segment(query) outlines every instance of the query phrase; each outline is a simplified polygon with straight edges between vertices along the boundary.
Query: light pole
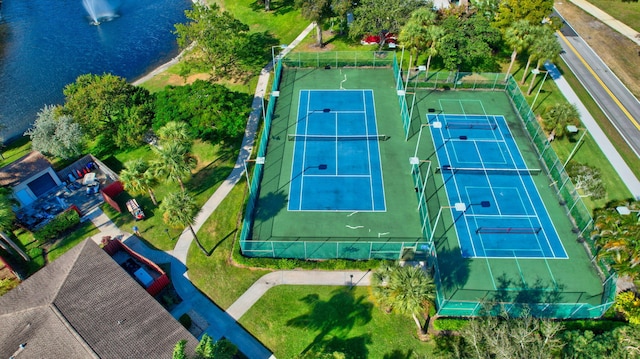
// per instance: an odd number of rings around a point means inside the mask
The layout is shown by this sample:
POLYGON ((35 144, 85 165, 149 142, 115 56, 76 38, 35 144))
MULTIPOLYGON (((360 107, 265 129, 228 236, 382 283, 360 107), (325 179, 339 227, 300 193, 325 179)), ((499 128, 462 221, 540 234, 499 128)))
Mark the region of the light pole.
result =
MULTIPOLYGON (((275 72, 276 62, 275 48, 285 49, 289 46, 286 44, 281 44, 277 46, 271 46, 272 58, 272 67, 275 72)), ((278 53, 278 60, 280 59, 280 55, 278 53)))
POLYGON ((255 162, 257 166, 258 165, 263 165, 265 161, 265 157, 257 157, 254 159, 243 159, 244 171, 246 177, 249 193, 251 193, 251 183, 248 172, 247 163, 248 162, 255 162))
POLYGON ((441 206, 437 214, 428 242, 429 245, 433 243, 433 240, 437 226, 441 217, 442 211, 444 209, 455 209, 457 213, 458 212, 462 212, 466 211, 467 207, 465 203, 459 202, 452 206, 441 206))
POLYGON ((169 229, 165 228, 164 231, 168 237, 171 242, 173 240, 169 233, 169 229))
MULTIPOLYGON (((443 123, 438 120, 437 120, 432 123, 421 124, 415 150, 414 154, 414 158, 418 156, 418 151, 421 138, 422 131, 424 127, 432 127, 436 129, 440 129, 442 128, 442 124, 443 123)), ((427 119, 428 121, 428 116, 427 119)))
POLYGON ((543 86, 547 77, 549 72, 547 71, 543 72, 545 73, 541 86, 539 87, 535 97, 532 103, 531 108, 532 112, 534 110, 534 106, 537 100, 543 86))
POLYGON ((588 131, 584 128, 580 128, 580 129, 575 126, 571 125, 567 126, 567 131, 574 133, 575 133, 579 131, 579 130, 583 130, 583 134, 582 134, 563 165, 563 168, 566 167, 569 162, 576 152, 581 142, 588 131))

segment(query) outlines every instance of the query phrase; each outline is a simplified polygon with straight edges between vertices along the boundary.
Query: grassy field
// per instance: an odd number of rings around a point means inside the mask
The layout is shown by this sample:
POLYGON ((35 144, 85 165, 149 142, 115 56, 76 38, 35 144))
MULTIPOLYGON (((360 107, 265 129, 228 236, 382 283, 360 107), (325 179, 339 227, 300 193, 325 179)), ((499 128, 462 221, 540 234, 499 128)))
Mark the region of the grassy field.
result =
POLYGON ((639 32, 640 32, 640 2, 613 0, 589 0, 589 2, 603 10, 608 14, 639 32))
POLYGON ((90 237, 94 237, 100 239, 100 230, 89 221, 83 223, 73 231, 66 236, 55 243, 47 250, 47 258, 50 263, 82 241, 90 237))
POLYGON ((259 278, 269 272, 265 270, 253 270, 237 267, 230 263, 231 252, 233 248, 233 240, 239 235, 238 216, 244 202, 246 187, 244 179, 238 183, 204 224, 198 233, 198 238, 211 255, 206 257, 194 243, 190 248, 187 258, 187 266, 189 270, 189 276, 196 287, 214 301, 221 308, 226 309, 259 278))
MULTIPOLYGON (((201 141, 196 141, 191 152, 198 158, 198 164, 191 177, 184 182, 187 190, 195 199, 199 206, 203 205, 229 174, 233 168, 238 150, 220 146, 201 141)), ((124 212, 118 213, 105 203, 102 208, 117 226, 128 232, 132 232, 133 225, 137 225, 142 233, 142 239, 151 247, 162 250, 171 250, 175 245, 175 241, 182 231, 182 228, 169 228, 163 221, 162 214, 147 194, 134 196, 145 212, 146 218, 142 221, 136 222, 126 209, 125 202, 133 196, 126 191, 115 198, 124 212)), ((106 165, 118 173, 127 161, 136 158, 149 160, 154 156, 148 146, 144 146, 132 151, 120 153, 105 160, 106 165)), ((163 197, 169 193, 179 190, 179 185, 175 183, 159 183, 154 189, 156 197, 160 203, 163 197)))
POLYGON ((280 358, 294 358, 310 350, 318 352, 330 353, 336 351, 345 353, 347 358, 402 358, 433 357, 434 345, 429 342, 423 343, 416 338, 416 326, 411 318, 392 314, 386 314, 369 300, 367 288, 357 287, 351 289, 345 287, 303 286, 292 286, 281 285, 272 288, 238 321, 280 358))

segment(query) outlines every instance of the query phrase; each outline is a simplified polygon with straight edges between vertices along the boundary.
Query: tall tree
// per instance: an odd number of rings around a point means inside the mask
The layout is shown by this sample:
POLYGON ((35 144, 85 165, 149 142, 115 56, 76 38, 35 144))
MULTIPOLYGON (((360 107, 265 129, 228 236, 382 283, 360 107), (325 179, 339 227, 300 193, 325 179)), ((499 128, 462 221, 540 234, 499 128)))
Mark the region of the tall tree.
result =
POLYGON ((354 8, 354 20, 349 30, 349 36, 353 39, 360 39, 363 35, 372 34, 381 34, 383 30, 397 34, 408 20, 412 12, 420 7, 429 7, 429 4, 421 0, 361 0, 356 8, 354 8))
POLYGON ((435 298, 435 285, 432 278, 420 267, 405 266, 403 267, 397 265, 390 267, 382 266, 379 272, 375 273, 373 278, 371 291, 376 301, 386 309, 405 315, 410 315, 413 319, 420 335, 425 335, 429 320, 423 326, 418 316, 427 313, 435 298))
POLYGON ((554 133, 555 137, 560 138, 566 134, 566 125, 579 125, 580 121, 580 115, 575 105, 566 102, 564 103, 557 103, 549 107, 545 112, 543 124, 548 131, 554 133))
POLYGON ((194 2, 191 10, 184 11, 189 22, 175 25, 178 44, 181 48, 186 49, 188 54, 186 61, 196 66, 210 69, 210 73, 216 78, 227 78, 238 77, 245 78, 258 71, 262 63, 266 62, 271 43, 268 36, 252 36, 249 26, 241 22, 227 11, 223 11, 214 3, 205 6, 199 2, 194 2))
POLYGON ((594 228, 591 234, 592 238, 599 249, 597 255, 599 259, 603 259, 609 263, 614 270, 620 275, 627 275, 633 279, 640 278, 640 223, 635 212, 627 215, 622 215, 616 208, 623 205, 633 211, 640 211, 640 202, 636 201, 629 202, 621 201, 615 202, 605 208, 595 210, 594 215, 594 228))
POLYGON ((154 127, 156 131, 167 123, 172 121, 188 123, 191 137, 214 141, 235 139, 244 133, 245 124, 251 109, 252 98, 248 95, 230 90, 224 86, 199 80, 192 84, 183 86, 168 86, 162 91, 156 94, 154 127))
POLYGON ((6 234, 11 232, 15 219, 15 213, 12 208, 13 202, 10 196, 11 190, 8 188, 4 187, 0 189, 0 237, 17 253, 26 261, 31 261, 30 257, 6 234))
POLYGON ((190 230, 195 240, 197 245, 206 256, 210 255, 205 249, 199 240, 193 228, 193 224, 195 223, 195 217, 199 209, 198 208, 193 198, 183 191, 181 192, 173 192, 166 196, 160 205, 160 208, 163 212, 163 219, 165 223, 175 228, 183 227, 182 228, 188 227, 190 230))
POLYGON ((562 48, 550 27, 545 27, 548 31, 543 32, 543 36, 537 38, 532 42, 531 51, 537 60, 536 69, 533 74, 532 80, 527 92, 527 96, 531 94, 535 81, 535 79, 543 62, 547 60, 555 60, 562 50, 562 48))
POLYGON ((478 14, 482 16, 486 19, 491 22, 495 19, 499 6, 501 0, 471 0, 471 5, 473 9, 475 9, 478 14))
POLYGON ((524 85, 528 76, 531 62, 537 60, 545 55, 541 50, 551 42, 551 37, 554 37, 554 30, 550 26, 542 25, 533 25, 526 37, 525 41, 529 44, 527 49, 529 54, 520 84, 524 85))
POLYGON ((193 141, 190 135, 189 131, 189 127, 186 123, 182 122, 175 121, 171 121, 167 123, 157 131, 157 135, 162 143, 173 142, 189 147, 190 147, 193 141))
POLYGON ((550 16, 553 10, 554 0, 530 0, 526 1, 516 0, 501 0, 493 23, 498 28, 504 30, 519 20, 526 20, 535 25, 542 24, 543 20, 550 16))
MULTIPOLYGON (((412 55, 417 61, 420 52, 424 51, 425 47, 430 47, 433 43, 429 41, 432 40, 429 31, 430 27, 434 26, 437 16, 435 12, 428 8, 417 8, 411 15, 410 19, 401 30, 398 38, 400 42, 409 48, 412 55)), ((411 68, 413 64, 409 63, 409 68, 411 68)))
POLYGON ((498 48, 501 37, 499 31, 491 26, 484 17, 474 14, 459 16, 455 11, 447 14, 440 24, 446 34, 438 42, 438 49, 439 55, 443 60, 445 68, 452 71, 491 71, 495 69, 496 63, 492 54, 498 48))
POLYGON ((331 0, 296 0, 296 4, 301 10, 302 16, 307 19, 316 23, 316 44, 319 48, 324 46, 322 36, 322 28, 325 20, 332 15, 331 6, 331 0))
POLYGON ((93 137, 100 135, 107 135, 119 148, 125 148, 134 144, 142 144, 142 135, 150 126, 153 115, 152 109, 153 97, 146 89, 129 84, 124 78, 109 74, 100 75, 86 74, 78 77, 75 82, 66 86, 64 90, 65 102, 62 110, 64 114, 71 115, 82 127, 83 132, 93 137))
POLYGON ((196 160, 189 151, 189 148, 179 143, 169 142, 157 146, 151 147, 156 156, 151 165, 152 171, 155 177, 160 178, 164 178, 168 181, 173 182, 178 182, 183 192, 185 191, 183 179, 191 174, 191 170, 195 168, 197 164, 196 160))
POLYGON ((30 129, 23 134, 30 136, 32 148, 37 151, 64 159, 68 159, 80 155, 82 150, 83 138, 83 133, 78 123, 76 123, 72 117, 67 115, 59 115, 59 107, 45 105, 45 107, 38 112, 36 120, 30 129))
POLYGON ((529 35, 533 28, 532 27, 528 20, 518 20, 506 29, 504 35, 504 39, 507 45, 513 49, 512 51, 510 63, 506 73, 505 80, 507 80, 511 72, 514 63, 517 57, 518 53, 530 47, 530 45, 533 38, 529 35))
POLYGON ((123 184, 125 189, 135 194, 139 194, 148 193, 154 205, 157 205, 157 201, 153 190, 156 180, 149 168, 148 164, 141 159, 135 159, 125 162, 125 168, 119 173, 120 180, 123 184))

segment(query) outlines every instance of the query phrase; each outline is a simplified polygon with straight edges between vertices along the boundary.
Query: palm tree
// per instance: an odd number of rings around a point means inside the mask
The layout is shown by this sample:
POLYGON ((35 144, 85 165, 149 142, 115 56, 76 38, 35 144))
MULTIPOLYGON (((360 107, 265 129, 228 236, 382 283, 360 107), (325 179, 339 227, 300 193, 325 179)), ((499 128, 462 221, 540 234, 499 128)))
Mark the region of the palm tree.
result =
POLYGON ((535 59, 536 53, 535 51, 531 51, 531 47, 532 47, 537 38, 545 36, 545 33, 549 32, 553 35, 552 30, 545 26, 532 25, 529 32, 525 35, 525 44, 527 45, 526 50, 530 50, 529 53, 529 57, 528 57, 520 84, 523 86, 526 80, 531 62, 535 59))
POLYGON ((564 136, 565 132, 566 126, 570 124, 577 125, 580 123, 580 115, 575 105, 568 103, 558 103, 549 107, 545 112, 544 127, 551 132, 558 138, 564 136))
POLYGON ((12 207, 12 200, 9 196, 10 190, 6 188, 0 188, 0 237, 16 252, 26 261, 31 261, 30 257, 5 233, 11 231, 13 224, 15 220, 15 214, 12 207))
POLYGON ((192 226, 193 226, 198 210, 198 208, 193 198, 183 191, 181 192, 175 192, 168 195, 164 199, 160 205, 160 209, 164 212, 163 219, 165 223, 175 228, 184 227, 188 227, 190 230, 200 250, 207 256, 209 256, 209 254, 200 242, 192 226))
POLYGON ((505 82, 507 80, 510 74, 518 53, 529 47, 532 38, 528 35, 532 30, 531 24, 526 20, 519 20, 510 26, 510 27, 506 29, 504 36, 506 44, 513 48, 511 59, 505 78, 505 82))
POLYGON ((120 180, 123 184, 125 189, 135 194, 142 194, 146 192, 148 193, 154 205, 157 205, 157 201, 153 189, 156 179, 152 174, 147 163, 146 163, 141 159, 135 159, 125 163, 125 168, 119 173, 120 180))
POLYGON ((400 314, 411 315, 417 326, 420 335, 426 334, 428 326, 429 320, 428 318, 424 327, 418 317, 419 314, 428 313, 431 306, 435 299, 435 285, 432 278, 420 267, 405 266, 403 267, 397 265, 390 267, 382 267, 373 274, 371 291, 378 304, 390 309, 400 314))
POLYGON ((532 46, 533 53, 537 59, 536 70, 533 75, 532 80, 527 92, 527 97, 531 94, 535 80, 540 68, 541 64, 548 59, 554 60, 559 55, 562 50, 562 48, 554 34, 551 30, 543 32, 542 36, 536 38, 533 43, 532 46))
POLYGON ((163 143, 172 142, 177 142, 184 145, 188 147, 192 144, 192 139, 189 132, 189 126, 185 122, 171 121, 167 123, 157 131, 160 141, 163 141, 163 143))
MULTIPOLYGON (((427 46, 433 47, 433 42, 429 40, 433 37, 429 32, 430 27, 435 27, 435 23, 437 15, 435 12, 428 8, 423 7, 416 10, 412 13, 410 18, 400 32, 399 37, 399 41, 410 48, 411 54, 417 59, 421 51, 427 46)), ((409 62, 409 68, 410 70, 413 64, 409 62)))
POLYGON ((616 208, 618 206, 625 206, 634 211, 640 210, 640 202, 624 202, 616 203, 608 208, 595 210, 595 218, 594 229, 591 234, 591 236, 599 250, 597 255, 598 259, 604 259, 621 275, 627 275, 636 280, 640 275, 640 224, 636 215, 621 215, 616 208))
POLYGON ((178 182, 183 192, 186 190, 182 179, 187 175, 191 174, 191 170, 195 168, 197 164, 196 159, 189 152, 188 147, 177 142, 169 142, 160 147, 151 147, 156 155, 155 159, 151 164, 151 168, 153 173, 156 178, 164 178, 168 181, 173 182, 178 182))
POLYGON ((438 53, 439 40, 445 35, 445 30, 441 27, 436 25, 432 25, 427 28, 427 43, 429 44, 426 50, 428 55, 428 58, 426 68, 425 78, 428 78, 429 70, 431 61, 433 56, 437 55, 438 53))

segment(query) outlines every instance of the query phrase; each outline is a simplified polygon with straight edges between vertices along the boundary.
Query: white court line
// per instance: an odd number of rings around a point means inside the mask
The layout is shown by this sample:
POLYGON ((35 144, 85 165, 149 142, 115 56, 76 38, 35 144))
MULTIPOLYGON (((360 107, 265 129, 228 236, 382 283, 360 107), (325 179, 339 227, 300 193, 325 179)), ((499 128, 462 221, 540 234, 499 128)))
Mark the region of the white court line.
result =
MULTIPOLYGON (((553 258, 558 258, 552 245, 551 245, 549 236, 547 235, 545 227, 540 219, 537 208, 534 204, 528 189, 525 183, 523 176, 519 175, 522 186, 523 186, 531 207, 536 215, 549 249, 553 255, 553 258)), ((534 187, 539 200, 542 204, 551 225, 556 234, 557 242, 559 242, 567 259, 568 255, 560 238, 555 227, 555 225, 551 219, 545 204, 532 178, 528 179, 534 187)), ((504 116, 500 116, 502 121, 513 139, 513 135, 509 127, 506 123, 504 116)), ((515 164, 513 154, 507 145, 507 151, 511 157, 512 162, 515 164)), ((518 154, 524 163, 524 158, 520 152, 520 150, 514 140, 518 154)), ((541 249, 541 245, 536 235, 538 243, 541 249)))
MULTIPOLYGON (((302 209, 303 190, 304 186, 304 173, 306 166, 306 155, 307 141, 304 141, 303 150, 303 161, 301 182, 300 189, 300 204, 298 208, 302 209)), ((307 121, 306 119, 304 134, 306 135, 308 134, 309 120, 309 111, 311 96, 311 91, 307 90, 308 95, 307 97, 306 114, 307 121)))
MULTIPOLYGON (((382 161, 380 143, 378 141, 377 145, 379 168, 379 173, 381 184, 380 183, 381 189, 381 193, 383 197, 383 201, 384 211, 386 211, 386 200, 384 180, 384 174, 382 166, 382 161)), ((375 104, 375 96, 373 90, 367 90, 371 95, 371 103, 373 107, 373 111, 372 116, 374 127, 375 125, 376 135, 380 135, 377 123, 376 109, 375 104)), ((369 118, 368 114, 365 116, 368 124, 369 118)), ((365 103, 365 111, 366 109, 366 101, 365 103)))
MULTIPOLYGON (((296 159, 299 155, 297 150, 296 152, 296 143, 294 140, 293 147, 293 156, 292 161, 290 179, 288 183, 293 184, 296 174, 294 174, 296 159)), ((300 117, 300 105, 302 94, 305 90, 301 90, 299 93, 298 106, 295 123, 296 127, 295 128, 297 134, 300 117)), ((289 202, 288 210, 294 211, 297 209, 291 207, 291 202, 289 202)), ((298 202, 298 210, 302 209, 301 208, 301 196, 298 202)), ((302 175, 304 175, 304 163, 302 163, 302 175)), ((300 185, 300 196, 302 193, 302 183, 300 185)), ((291 192, 291 185, 290 186, 290 194, 291 192)), ((302 181, 302 177, 301 180, 302 181)))
MULTIPOLYGON (((371 154, 370 141, 366 141, 367 152, 368 168, 369 177, 370 191, 370 198, 371 208, 375 210, 374 190, 373 188, 372 173, 371 154)), ((365 112, 364 117, 365 132, 365 136, 369 136, 368 123, 368 118, 366 110, 366 96, 364 90, 362 93, 362 104, 363 102, 365 112)))
POLYGON ((368 178, 371 176, 367 175, 359 175, 355 174, 351 175, 335 175, 329 174, 325 175, 319 174, 303 174, 304 177, 328 177, 351 178, 368 178))
MULTIPOLYGON (((338 159, 338 142, 336 139, 335 144, 335 175, 338 176, 338 170, 339 166, 338 159)), ((339 127, 338 120, 338 114, 336 111, 335 118, 335 135, 337 139, 338 133, 338 125, 339 127)))

